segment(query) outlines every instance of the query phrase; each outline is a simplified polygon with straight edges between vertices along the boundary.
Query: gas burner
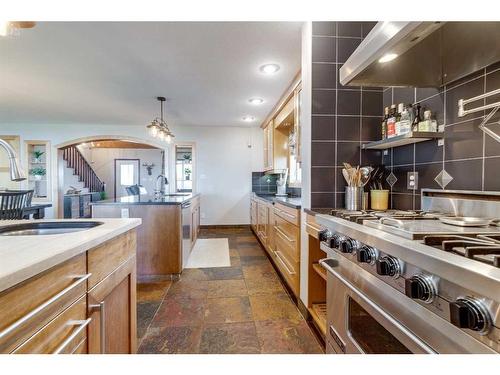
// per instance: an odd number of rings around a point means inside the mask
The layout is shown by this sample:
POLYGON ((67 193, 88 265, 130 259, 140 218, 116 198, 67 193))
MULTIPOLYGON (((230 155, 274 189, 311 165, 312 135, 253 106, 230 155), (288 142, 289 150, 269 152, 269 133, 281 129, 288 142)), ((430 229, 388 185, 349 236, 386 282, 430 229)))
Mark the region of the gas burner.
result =
POLYGON ((461 256, 492 265, 495 267, 500 268, 500 235, 483 235, 469 234, 467 235, 456 235, 434 236, 428 236, 424 237, 424 244, 461 256))

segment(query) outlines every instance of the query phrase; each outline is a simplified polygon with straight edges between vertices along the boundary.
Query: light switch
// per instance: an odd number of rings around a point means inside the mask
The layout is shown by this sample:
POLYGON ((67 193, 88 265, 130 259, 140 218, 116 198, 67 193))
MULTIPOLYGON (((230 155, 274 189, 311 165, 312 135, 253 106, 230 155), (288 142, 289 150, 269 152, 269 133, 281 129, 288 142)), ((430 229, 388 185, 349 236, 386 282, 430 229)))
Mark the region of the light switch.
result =
POLYGON ((127 208, 122 208, 121 211, 121 218, 129 218, 129 209, 127 208))

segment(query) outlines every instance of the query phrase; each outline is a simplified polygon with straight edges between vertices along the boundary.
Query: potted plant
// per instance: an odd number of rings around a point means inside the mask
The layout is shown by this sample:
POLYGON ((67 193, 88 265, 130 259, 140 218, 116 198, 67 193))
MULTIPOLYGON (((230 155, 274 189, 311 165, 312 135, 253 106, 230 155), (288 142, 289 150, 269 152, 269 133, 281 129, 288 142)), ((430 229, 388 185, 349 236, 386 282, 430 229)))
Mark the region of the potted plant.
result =
POLYGON ((189 161, 191 161, 191 154, 184 154, 184 160, 189 161))
POLYGON ((190 180, 190 176, 192 172, 190 168, 185 168, 184 171, 186 178, 186 180, 190 180))
POLYGON ((33 177, 34 175, 34 179, 39 181, 43 178, 42 177, 46 175, 46 169, 42 167, 37 167, 32 169, 31 168, 30 173, 33 177))
POLYGON ((38 150, 34 150, 32 154, 33 154, 33 163, 40 163, 42 162, 41 157, 46 152, 38 150))

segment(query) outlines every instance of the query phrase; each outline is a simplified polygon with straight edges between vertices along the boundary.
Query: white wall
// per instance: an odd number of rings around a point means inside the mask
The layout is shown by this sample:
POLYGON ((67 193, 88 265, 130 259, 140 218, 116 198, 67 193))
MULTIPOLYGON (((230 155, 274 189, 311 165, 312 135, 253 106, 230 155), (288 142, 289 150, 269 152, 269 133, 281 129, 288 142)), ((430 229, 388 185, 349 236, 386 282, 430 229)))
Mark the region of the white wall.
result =
POLYGON ((155 188, 156 178, 161 172, 162 161, 161 150, 155 149, 129 149, 107 148, 99 148, 79 147, 81 153, 94 170, 100 180, 106 184, 105 192, 109 198, 114 197, 115 171, 114 159, 140 159, 140 184, 144 186, 149 193, 153 195, 155 188), (142 166, 143 163, 154 164, 151 175, 148 175, 146 168, 142 166))
MULTIPOLYGON (((305 22, 302 28, 302 62, 301 66, 302 84, 302 89, 301 134, 302 179, 302 208, 306 208, 311 207, 310 201, 311 193, 311 173, 310 169, 311 163, 311 119, 312 97, 312 22, 305 22)), ((308 241, 309 237, 305 229, 305 214, 301 214, 301 261, 300 284, 300 297, 303 303, 307 306, 308 294, 308 283, 309 261, 308 257, 309 253, 308 241)))
MULTIPOLYGON (((250 128, 236 127, 214 127, 210 126, 194 127, 172 127, 176 142, 194 142, 196 146, 196 159, 195 177, 197 181, 197 191, 202 194, 201 205, 202 225, 246 224, 250 223, 249 210, 249 199, 251 191, 251 172, 262 170, 263 160, 262 130, 257 127, 250 128), (247 147, 250 142, 252 148, 247 147)), ((117 125, 71 124, 0 124, 0 135, 21 135, 21 163, 26 166, 24 140, 50 140, 52 148, 52 177, 53 205, 57 206, 57 163, 55 146, 61 143, 88 136, 129 136, 151 141, 155 139, 148 136, 144 125, 131 126, 117 125)), ((55 207, 47 212, 47 217, 54 217, 55 207)))

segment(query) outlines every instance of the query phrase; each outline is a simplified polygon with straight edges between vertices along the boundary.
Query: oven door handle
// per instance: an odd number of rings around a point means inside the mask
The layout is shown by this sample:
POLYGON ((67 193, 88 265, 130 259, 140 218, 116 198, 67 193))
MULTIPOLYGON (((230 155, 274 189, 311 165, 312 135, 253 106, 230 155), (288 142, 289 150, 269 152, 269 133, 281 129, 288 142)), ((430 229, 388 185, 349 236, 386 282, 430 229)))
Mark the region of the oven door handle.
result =
POLYGON ((361 292, 352 284, 341 275, 332 267, 338 267, 338 262, 334 259, 328 258, 319 260, 319 262, 327 271, 331 273, 339 280, 350 290, 358 297, 362 300, 372 308, 394 326, 399 330, 420 348, 425 352, 429 354, 435 354, 436 352, 416 336, 410 331, 382 309, 378 305, 373 302, 361 292))

